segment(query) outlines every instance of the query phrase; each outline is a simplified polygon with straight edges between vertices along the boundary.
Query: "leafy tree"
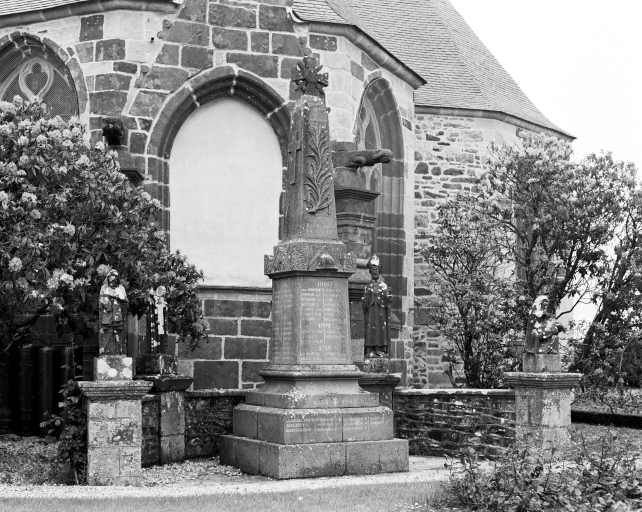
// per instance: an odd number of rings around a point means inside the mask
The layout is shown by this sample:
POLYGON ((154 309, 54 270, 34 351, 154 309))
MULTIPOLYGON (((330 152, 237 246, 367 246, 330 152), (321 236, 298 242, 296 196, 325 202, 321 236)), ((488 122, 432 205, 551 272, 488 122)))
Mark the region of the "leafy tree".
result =
POLYGON ((583 387, 586 392, 607 405, 628 410, 640 409, 640 396, 624 392, 624 386, 640 387, 642 376, 642 191, 638 188, 629 195, 623 209, 625 219, 618 225, 614 226, 611 247, 603 261, 593 299, 597 306, 597 312, 584 337, 579 356, 573 368, 584 372, 583 387), (619 389, 619 393, 608 393, 608 389, 619 389))
MULTIPOLYGON (((578 303, 592 300, 600 304, 600 311, 585 340, 584 359, 592 352, 593 363, 606 354, 623 353, 623 344, 631 343, 639 326, 637 294, 642 290, 638 228, 642 225, 640 200, 637 195, 634 167, 613 160, 610 154, 590 155, 579 162, 572 161, 572 148, 566 141, 522 132, 520 145, 491 145, 488 170, 481 176, 476 197, 459 197, 439 208, 439 231, 424 255, 433 272, 437 296, 441 302, 440 325, 462 360, 468 386, 479 386, 479 368, 500 368, 508 337, 524 337, 528 306, 541 294, 549 298, 549 311, 559 316, 572 311, 578 303), (566 311, 560 308, 564 297, 571 297, 571 305, 566 311), (613 258, 609 249, 615 236, 618 240, 613 258), (603 334, 607 330, 611 339, 606 344, 603 334)), ((618 365, 612 357, 609 364, 612 369, 618 365)))
POLYGON ((531 302, 539 295, 548 295, 550 312, 555 312, 565 296, 575 299, 569 311, 561 311, 558 315, 571 311, 580 300, 588 301, 595 286, 594 278, 602 273, 605 251, 612 237, 614 227, 622 221, 626 199, 635 186, 634 169, 614 161, 609 154, 591 155, 578 163, 571 160, 572 149, 569 143, 552 137, 523 133, 521 137, 521 148, 513 145, 491 145, 491 158, 488 171, 482 177, 478 213, 494 224, 502 248, 518 270, 518 281, 527 300, 531 302))
POLYGON ((139 315, 144 312, 149 289, 162 285, 166 287, 170 331, 195 343, 206 337, 207 325, 203 320, 196 287, 203 275, 178 252, 170 253, 156 219, 161 210, 161 204, 140 188, 134 187, 119 170, 112 154, 107 153, 102 142, 92 148, 79 120, 73 117, 68 123, 59 117, 49 118, 46 106, 38 101, 24 102, 17 97, 13 103, 0 102, 0 355, 6 355, 11 348, 28 342, 33 338, 32 328, 41 315, 54 314, 59 334, 66 330, 80 333, 87 339, 95 333, 98 314, 97 300, 100 287, 111 267, 118 270, 130 300, 130 311, 139 315))
POLYGON ((438 206, 438 233, 421 253, 429 267, 429 278, 434 284, 435 300, 431 301, 430 307, 437 324, 452 346, 446 353, 449 363, 448 374, 453 385, 458 387, 457 366, 462 363, 466 387, 477 388, 494 388, 503 386, 502 372, 513 370, 518 364, 513 351, 515 339, 519 336, 522 325, 520 312, 524 309, 515 299, 517 293, 511 264, 495 238, 496 233, 492 221, 476 212, 476 198, 469 196, 460 196, 455 200, 438 206))

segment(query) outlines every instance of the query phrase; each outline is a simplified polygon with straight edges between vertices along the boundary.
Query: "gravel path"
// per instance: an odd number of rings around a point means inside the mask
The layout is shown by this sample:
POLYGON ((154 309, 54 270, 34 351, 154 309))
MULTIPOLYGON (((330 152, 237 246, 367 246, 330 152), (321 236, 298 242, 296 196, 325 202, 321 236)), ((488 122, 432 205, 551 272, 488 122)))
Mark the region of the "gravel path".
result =
POLYGON ((118 487, 40 485, 34 486, 12 485, 0 485, 0 499, 6 497, 65 498, 86 499, 112 497, 159 497, 196 496, 226 494, 271 493, 287 492, 301 490, 327 489, 366 485, 393 485, 399 483, 432 483, 446 480, 450 472, 444 467, 445 459, 440 457, 414 457, 410 456, 410 473, 395 473, 361 476, 328 477, 277 481, 261 476, 239 474, 237 470, 218 465, 216 459, 208 459, 146 469, 144 478, 164 478, 167 483, 150 487, 118 487), (183 475, 179 479, 171 475, 183 475))

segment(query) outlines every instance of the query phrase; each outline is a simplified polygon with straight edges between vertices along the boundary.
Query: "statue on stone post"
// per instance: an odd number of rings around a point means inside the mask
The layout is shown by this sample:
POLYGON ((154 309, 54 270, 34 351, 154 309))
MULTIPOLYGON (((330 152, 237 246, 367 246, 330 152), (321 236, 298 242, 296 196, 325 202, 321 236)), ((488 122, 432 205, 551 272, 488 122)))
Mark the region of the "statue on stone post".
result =
POLYGON ((559 339, 558 334, 566 330, 564 326, 554 318, 548 311, 549 299, 543 295, 536 298, 530 310, 526 332, 525 348, 525 352, 531 354, 559 354, 559 339))
POLYGON ((120 282, 119 273, 115 270, 111 270, 108 274, 100 290, 99 299, 99 355, 126 355, 126 341, 123 337, 124 317, 124 307, 128 302, 126 291, 120 282))
POLYGON ((381 268, 380 261, 377 255, 373 255, 368 262, 368 266, 372 281, 365 288, 362 300, 365 324, 365 333, 364 354, 366 358, 379 357, 385 357, 388 355, 389 333, 389 306, 392 300, 388 287, 381 277, 381 268))

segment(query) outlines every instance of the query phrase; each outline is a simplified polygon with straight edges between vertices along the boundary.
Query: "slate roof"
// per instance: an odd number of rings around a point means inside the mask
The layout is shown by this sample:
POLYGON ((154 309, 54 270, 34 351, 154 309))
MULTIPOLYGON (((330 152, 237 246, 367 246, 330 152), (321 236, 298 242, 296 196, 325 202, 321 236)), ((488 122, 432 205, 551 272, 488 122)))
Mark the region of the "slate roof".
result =
POLYGON ((423 106, 493 111, 505 113, 550 129, 567 134, 543 115, 480 40, 448 0, 294 0, 294 11, 302 20, 349 24, 354 25, 374 39, 383 47, 425 79, 428 83, 415 91, 415 104, 423 106))
MULTIPOLYGON (((566 133, 545 117, 530 100, 475 34, 448 0, 294 0, 294 12, 302 20, 354 25, 373 39, 428 82, 415 92, 415 104, 422 106, 494 111, 504 113, 562 133, 566 133)), ((91 0, 0 0, 0 16, 62 6, 91 0)))

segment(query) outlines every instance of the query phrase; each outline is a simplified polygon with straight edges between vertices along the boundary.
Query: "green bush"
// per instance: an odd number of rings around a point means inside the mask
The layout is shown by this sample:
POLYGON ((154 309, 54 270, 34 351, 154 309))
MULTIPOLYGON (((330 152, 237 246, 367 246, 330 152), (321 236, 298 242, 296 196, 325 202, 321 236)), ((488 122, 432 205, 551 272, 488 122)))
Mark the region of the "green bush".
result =
POLYGON ((547 459, 545 455, 528 448, 513 449, 503 458, 489 466, 484 466, 473 452, 461 455, 461 469, 454 469, 451 465, 450 490, 456 505, 468 507, 476 511, 511 512, 566 511, 572 512, 631 511, 642 509, 642 470, 636 466, 636 461, 642 453, 639 446, 634 448, 631 444, 618 445, 615 437, 610 432, 595 446, 587 446, 584 442, 580 443, 580 453, 573 461, 555 463, 547 459))

